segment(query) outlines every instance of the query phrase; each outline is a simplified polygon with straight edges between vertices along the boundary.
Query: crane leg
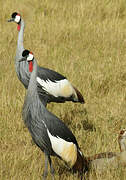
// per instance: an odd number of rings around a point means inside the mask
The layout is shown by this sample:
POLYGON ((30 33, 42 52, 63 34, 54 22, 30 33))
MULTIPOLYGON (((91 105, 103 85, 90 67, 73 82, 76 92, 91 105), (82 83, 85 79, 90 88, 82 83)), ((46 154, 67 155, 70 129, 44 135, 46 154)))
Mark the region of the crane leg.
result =
POLYGON ((45 152, 45 167, 43 175, 43 180, 46 180, 48 173, 48 156, 45 152))
POLYGON ((54 180, 54 176, 55 170, 54 170, 52 162, 50 156, 48 156, 48 160, 50 165, 50 171, 52 176, 52 180, 54 180))

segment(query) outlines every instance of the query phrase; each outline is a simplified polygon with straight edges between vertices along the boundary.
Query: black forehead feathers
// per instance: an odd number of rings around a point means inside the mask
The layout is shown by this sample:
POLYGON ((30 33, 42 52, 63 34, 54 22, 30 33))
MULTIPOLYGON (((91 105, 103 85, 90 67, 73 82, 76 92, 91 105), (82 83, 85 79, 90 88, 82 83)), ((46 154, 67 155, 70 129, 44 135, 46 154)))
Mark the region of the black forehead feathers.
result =
POLYGON ((18 13, 16 12, 15 11, 12 15, 12 18, 15 18, 18 13))
POLYGON ((26 50, 23 51, 22 56, 25 57, 28 55, 29 55, 30 51, 26 49, 26 50))

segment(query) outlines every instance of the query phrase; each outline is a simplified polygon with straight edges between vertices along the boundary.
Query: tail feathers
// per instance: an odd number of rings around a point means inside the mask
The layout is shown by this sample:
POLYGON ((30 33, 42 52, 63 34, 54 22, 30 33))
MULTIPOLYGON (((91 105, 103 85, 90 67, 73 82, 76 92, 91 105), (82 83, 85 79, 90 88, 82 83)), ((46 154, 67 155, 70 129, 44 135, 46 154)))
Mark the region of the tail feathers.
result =
POLYGON ((85 101, 82 95, 78 90, 76 90, 78 89, 73 86, 74 89, 76 93, 77 99, 75 99, 75 102, 79 102, 83 104, 85 103, 85 101))
POLYGON ((84 172, 85 173, 88 169, 88 163, 86 159, 80 151, 78 149, 77 154, 77 159, 72 169, 73 169, 73 172, 78 172, 78 174, 82 176, 84 172))

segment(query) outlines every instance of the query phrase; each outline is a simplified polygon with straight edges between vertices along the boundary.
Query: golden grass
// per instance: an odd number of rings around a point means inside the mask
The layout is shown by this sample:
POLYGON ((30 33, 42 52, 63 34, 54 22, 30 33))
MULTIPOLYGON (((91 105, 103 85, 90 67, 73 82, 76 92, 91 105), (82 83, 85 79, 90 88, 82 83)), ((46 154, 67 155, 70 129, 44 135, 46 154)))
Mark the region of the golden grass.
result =
MULTIPOLYGON (((32 0, 21 0, 5 1, 1 0, 0 13, 0 103, 1 101, 0 110, 0 180, 35 180, 41 179, 42 172, 44 167, 44 158, 43 154, 36 146, 32 145, 30 136, 27 129, 24 126, 21 116, 21 111, 25 94, 25 90, 23 86, 19 81, 15 73, 14 62, 18 33, 16 29, 16 24, 7 22, 13 12, 16 11, 20 13, 25 21, 26 25, 24 37, 24 44, 25 48, 32 50, 40 65, 53 69, 63 74, 81 91, 85 98, 86 105, 67 103, 61 105, 52 103, 47 107, 65 122, 74 133, 85 156, 107 151, 119 151, 117 139, 118 134, 121 128, 126 128, 126 50, 126 9, 125 0, 108 1, 94 0, 59 0, 32 0)), ((123 180, 126 176, 126 169, 120 168, 115 171, 109 171, 99 174, 89 173, 89 180, 123 180)), ((78 179, 76 175, 72 175, 67 169, 62 161, 58 160, 57 158, 53 158, 53 162, 56 172, 56 180, 69 180, 78 179)), ((47 179, 51 179, 50 173, 47 179)))

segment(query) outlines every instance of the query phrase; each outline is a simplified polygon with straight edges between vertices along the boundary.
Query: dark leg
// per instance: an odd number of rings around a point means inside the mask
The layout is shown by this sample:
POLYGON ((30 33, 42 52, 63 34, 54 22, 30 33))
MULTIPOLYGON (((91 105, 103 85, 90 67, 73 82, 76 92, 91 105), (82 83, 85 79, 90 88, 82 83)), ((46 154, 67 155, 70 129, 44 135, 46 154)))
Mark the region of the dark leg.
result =
POLYGON ((53 180, 54 180, 54 175, 55 171, 53 167, 52 162, 50 156, 48 156, 48 158, 50 166, 50 170, 52 177, 53 180))
POLYGON ((43 175, 43 180, 46 180, 48 173, 48 156, 45 152, 45 167, 43 175))

